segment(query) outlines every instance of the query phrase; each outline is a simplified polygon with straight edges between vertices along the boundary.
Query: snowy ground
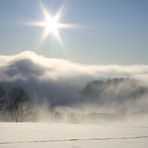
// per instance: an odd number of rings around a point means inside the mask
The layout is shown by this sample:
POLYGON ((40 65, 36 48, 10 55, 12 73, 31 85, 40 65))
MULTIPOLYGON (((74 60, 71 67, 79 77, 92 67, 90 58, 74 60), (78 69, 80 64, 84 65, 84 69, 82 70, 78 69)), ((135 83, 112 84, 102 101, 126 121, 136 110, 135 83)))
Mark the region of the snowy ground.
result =
POLYGON ((56 148, 110 148, 147 148, 148 146, 148 128, 147 124, 140 124, 129 126, 131 125, 125 124, 117 124, 107 125, 101 124, 103 125, 87 124, 72 124, 40 123, 0 123, 0 148, 56 148))

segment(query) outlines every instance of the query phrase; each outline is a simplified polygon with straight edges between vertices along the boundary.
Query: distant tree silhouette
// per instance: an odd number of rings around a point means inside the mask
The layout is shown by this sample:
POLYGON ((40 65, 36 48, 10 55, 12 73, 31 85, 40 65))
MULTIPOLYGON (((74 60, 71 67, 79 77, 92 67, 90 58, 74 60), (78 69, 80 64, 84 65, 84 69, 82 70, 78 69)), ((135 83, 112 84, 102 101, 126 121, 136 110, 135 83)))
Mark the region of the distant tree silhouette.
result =
POLYGON ((91 98, 92 103, 94 101, 95 103, 98 102, 101 104, 115 102, 121 104, 127 101, 131 101, 137 99, 146 93, 148 93, 148 92, 147 88, 142 85, 141 86, 141 81, 135 79, 125 78, 112 78, 114 79, 102 80, 95 80, 88 83, 82 91, 81 93, 87 101, 87 99, 91 98))
POLYGON ((14 88, 8 93, 7 106, 6 104, 6 109, 11 115, 12 120, 17 121, 15 122, 19 122, 23 121, 24 111, 23 107, 25 103, 29 100, 29 97, 26 92, 23 88, 17 87, 18 88, 14 88))
POLYGON ((5 91, 1 85, 0 86, 0 98, 4 96, 5 95, 5 91))
POLYGON ((5 101, 4 95, 5 97, 6 92, 0 84, 0 110, 3 110, 4 105, 5 101))

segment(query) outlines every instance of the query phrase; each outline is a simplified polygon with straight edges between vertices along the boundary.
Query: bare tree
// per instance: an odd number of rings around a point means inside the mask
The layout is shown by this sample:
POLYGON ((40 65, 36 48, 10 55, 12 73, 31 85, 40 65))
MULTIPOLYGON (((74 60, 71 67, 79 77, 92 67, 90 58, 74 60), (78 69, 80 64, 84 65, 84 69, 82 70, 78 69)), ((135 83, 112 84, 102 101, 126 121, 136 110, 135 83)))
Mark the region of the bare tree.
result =
POLYGON ((25 103, 29 100, 29 98, 26 92, 23 88, 17 87, 18 88, 14 88, 9 92, 8 96, 7 105, 7 110, 11 115, 12 120, 17 121, 15 122, 19 122, 23 121, 24 112, 24 108, 23 107, 25 103))
POLYGON ((5 100, 4 96, 5 96, 6 93, 2 86, 0 84, 0 110, 2 111, 4 106, 5 100))

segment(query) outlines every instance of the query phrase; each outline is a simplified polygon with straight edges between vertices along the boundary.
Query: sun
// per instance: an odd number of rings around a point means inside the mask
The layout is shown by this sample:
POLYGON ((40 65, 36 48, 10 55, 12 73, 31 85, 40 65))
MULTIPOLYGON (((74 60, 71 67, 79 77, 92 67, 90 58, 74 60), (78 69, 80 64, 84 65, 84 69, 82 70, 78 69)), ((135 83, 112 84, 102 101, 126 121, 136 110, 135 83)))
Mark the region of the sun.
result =
POLYGON ((47 17, 44 23, 44 26, 47 31, 52 33, 52 34, 56 36, 58 29, 59 29, 59 25, 58 20, 55 19, 55 17, 47 17))
POLYGON ((62 40, 60 36, 60 32, 59 34, 60 29, 64 28, 66 29, 70 28, 74 28, 75 26, 71 24, 65 23, 63 23, 60 21, 61 17, 63 14, 64 7, 62 5, 60 8, 56 13, 55 15, 51 15, 50 11, 42 4, 44 3, 41 3, 42 12, 44 17, 42 21, 39 21, 29 22, 26 24, 37 27, 41 27, 43 28, 43 32, 41 36, 40 43, 41 46, 45 41, 49 35, 53 35, 57 40, 62 47, 63 45, 62 40))

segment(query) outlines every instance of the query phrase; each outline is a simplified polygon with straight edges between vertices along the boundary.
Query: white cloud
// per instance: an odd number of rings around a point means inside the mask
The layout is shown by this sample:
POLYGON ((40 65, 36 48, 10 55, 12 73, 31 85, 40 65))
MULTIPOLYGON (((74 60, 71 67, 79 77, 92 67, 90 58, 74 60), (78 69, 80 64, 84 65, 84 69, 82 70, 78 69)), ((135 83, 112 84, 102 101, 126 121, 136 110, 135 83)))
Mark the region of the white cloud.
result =
POLYGON ((95 78, 116 77, 128 77, 126 76, 132 77, 136 77, 140 78, 140 76, 147 76, 148 72, 148 65, 134 65, 130 66, 122 65, 98 65, 100 66, 94 65, 84 65, 72 62, 67 60, 61 59, 53 59, 42 56, 30 51, 26 51, 19 54, 11 56, 0 56, 0 63, 1 61, 0 67, 2 72, 7 69, 11 71, 11 67, 13 71, 15 69, 18 73, 16 74, 24 74, 22 73, 28 71, 30 75, 34 76, 38 70, 38 73, 40 70, 41 74, 36 76, 43 79, 62 79, 74 78, 84 76, 95 78), (22 70, 27 70, 25 71, 22 70))

